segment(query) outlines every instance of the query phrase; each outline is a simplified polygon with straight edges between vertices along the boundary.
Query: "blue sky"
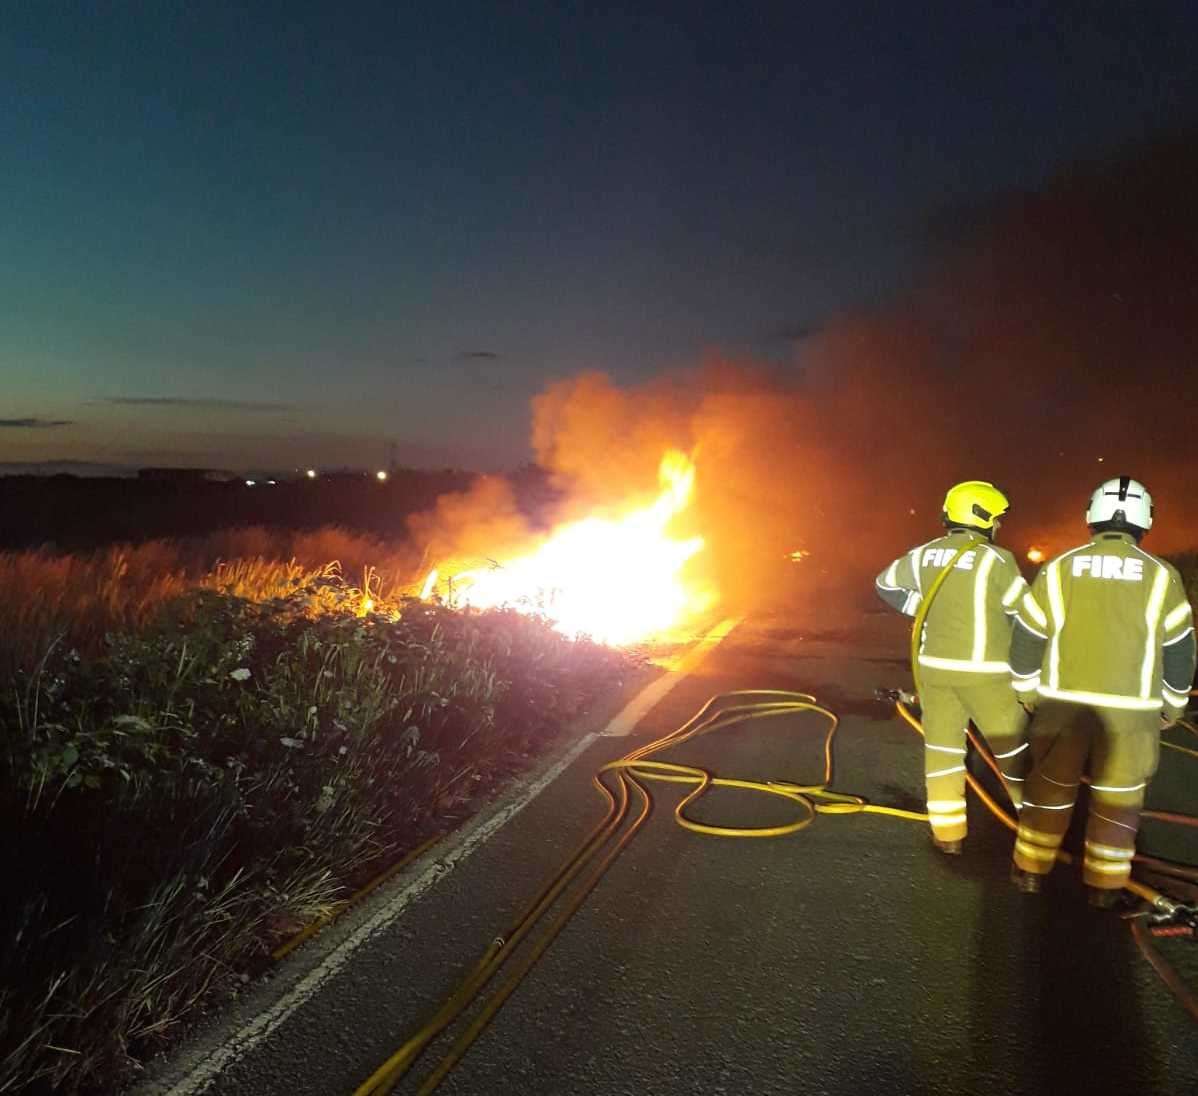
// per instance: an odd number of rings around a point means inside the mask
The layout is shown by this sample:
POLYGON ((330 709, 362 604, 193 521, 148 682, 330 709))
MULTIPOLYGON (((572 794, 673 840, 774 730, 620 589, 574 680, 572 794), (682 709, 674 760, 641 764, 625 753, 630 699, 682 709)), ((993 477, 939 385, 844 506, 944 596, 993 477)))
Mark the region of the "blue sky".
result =
POLYGON ((693 362, 711 349, 784 361, 795 355, 793 332, 901 292, 918 278, 931 218, 1015 187, 1035 186, 1074 158, 1101 155, 1151 133, 1192 123, 1198 103, 1198 13, 1192 3, 945 5, 911 5, 393 4, 157 4, 27 4, 7 13, 0 31, 0 377, 0 462, 55 458, 232 466, 381 461, 389 439, 411 463, 507 464, 526 456, 528 399, 550 379, 593 367, 630 381, 693 362))

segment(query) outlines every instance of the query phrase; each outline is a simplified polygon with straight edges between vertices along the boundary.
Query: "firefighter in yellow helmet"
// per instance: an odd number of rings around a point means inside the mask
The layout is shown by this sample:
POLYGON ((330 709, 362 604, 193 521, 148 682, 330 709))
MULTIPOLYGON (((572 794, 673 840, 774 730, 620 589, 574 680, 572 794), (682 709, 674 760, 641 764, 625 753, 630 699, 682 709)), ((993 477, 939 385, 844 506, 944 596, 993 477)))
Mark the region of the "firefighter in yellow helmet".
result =
POLYGON ((1010 654, 1014 685, 1036 710, 1029 733, 1030 768, 1014 851, 1013 882, 1024 892, 1034 892, 1054 864, 1085 774, 1090 784, 1083 872, 1093 906, 1111 907, 1131 873, 1139 817, 1147 784, 1156 770, 1161 728, 1182 716, 1194 678, 1196 659, 1193 612, 1177 570, 1138 546, 1154 522, 1152 498, 1142 483, 1125 476, 1106 481, 1094 491, 1085 515, 1092 539, 1045 564, 1021 602, 1010 654))
POLYGON ((965 789, 966 731, 969 721, 985 736, 1005 777, 1007 790, 1015 806, 1019 805, 1026 746, 1023 737, 1027 717, 1010 685, 1008 654, 1016 607, 1028 589, 1012 553, 991 543, 1009 503, 1003 492, 987 481, 967 481, 950 488, 942 505, 946 535, 912 549, 895 561, 875 580, 878 594, 890 606, 915 617, 923 597, 944 570, 949 569, 926 616, 918 652, 920 696, 925 734, 925 767, 928 811, 934 844, 945 853, 959 854, 967 831, 965 789))

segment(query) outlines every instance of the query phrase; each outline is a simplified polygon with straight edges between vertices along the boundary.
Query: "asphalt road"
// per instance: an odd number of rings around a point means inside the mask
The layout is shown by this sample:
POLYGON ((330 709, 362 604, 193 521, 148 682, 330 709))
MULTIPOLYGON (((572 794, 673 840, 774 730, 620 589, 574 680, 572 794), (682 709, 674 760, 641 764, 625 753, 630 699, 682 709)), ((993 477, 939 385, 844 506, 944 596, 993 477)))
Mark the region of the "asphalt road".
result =
MULTIPOLYGON (((1198 1091, 1198 1031, 1143 961, 1118 916, 1090 911, 1069 870, 1060 868, 1040 897, 1020 896, 1006 882, 1010 838, 973 802, 965 856, 949 860, 933 850, 924 826, 878 817, 824 818, 789 839, 749 841, 706 838, 679 829, 669 815, 676 792, 657 784, 655 815, 441 1089, 454 1096, 512 1093, 684 1094, 693 1093, 928 1094, 1190 1093, 1198 1091)), ((598 763, 626 752, 634 739, 600 739, 507 825, 356 953, 353 961, 248 1054, 225 1069, 209 1091, 248 1096, 346 1096, 434 1009, 603 812, 588 779, 598 763)), ((882 615, 841 616, 839 633, 768 616, 749 619, 649 715, 638 734, 658 734, 684 721, 712 693, 748 686, 812 691, 841 714, 835 787, 895 805, 920 808, 921 752, 916 736, 871 697, 875 686, 906 684, 903 621, 882 615)), ((809 716, 723 733, 684 746, 676 755, 728 775, 812 781, 820 776, 822 721, 809 716)), ((1198 761, 1168 753, 1152 792, 1155 806, 1198 813, 1198 761)), ((702 810, 706 820, 758 826, 786 818, 786 805, 766 797, 720 792, 702 810)), ((1198 841, 1148 825, 1143 847, 1198 862, 1198 841)), ((1161 950, 1198 986, 1198 946, 1172 940, 1161 950)), ((409 1092, 437 1061, 437 1044, 398 1091, 409 1092)))

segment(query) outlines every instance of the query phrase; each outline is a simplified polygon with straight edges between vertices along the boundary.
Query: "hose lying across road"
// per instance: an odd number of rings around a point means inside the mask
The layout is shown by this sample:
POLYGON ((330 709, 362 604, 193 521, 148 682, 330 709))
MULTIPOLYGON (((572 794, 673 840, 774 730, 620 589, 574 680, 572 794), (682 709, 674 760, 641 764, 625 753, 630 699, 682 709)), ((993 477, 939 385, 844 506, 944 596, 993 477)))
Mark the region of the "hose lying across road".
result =
MULTIPOLYGON (((927 814, 868 803, 863 797, 833 791, 833 741, 840 720, 808 694, 775 690, 750 690, 713 696, 684 726, 601 767, 592 780, 607 805, 607 814, 507 931, 494 939, 472 970, 431 1019, 355 1090, 354 1096, 374 1096, 391 1091, 426 1048, 477 1000, 501 968, 508 966, 505 976, 418 1090, 422 1095, 434 1091, 459 1061, 649 817, 651 798, 646 781, 662 781, 691 787, 673 810, 677 824, 702 835, 740 838, 783 837, 808 827, 819 814, 878 814, 926 824, 927 814), (824 739, 824 773, 819 783, 758 782, 716 776, 703 768, 653 759, 655 755, 699 736, 752 721, 776 718, 813 711, 829 722, 824 739), (711 788, 735 788, 779 797, 794 805, 798 817, 783 825, 755 828, 715 826, 693 820, 687 810, 711 788), (545 919, 540 935, 520 949, 535 927, 545 919)), ((1132 921, 1133 934, 1158 973, 1190 1013, 1198 1020, 1198 1003, 1147 940, 1141 924, 1132 921)), ((1001 807, 969 772, 968 784, 992 813, 1011 830, 1016 826, 1013 816, 1001 807)), ((1160 910, 1177 905, 1153 888, 1132 880, 1126 888, 1160 910)), ((1195 868, 1137 855, 1147 867, 1188 879, 1198 878, 1195 868)), ((984 742, 970 731, 970 742, 993 769, 998 769, 984 742)), ((1144 812, 1146 816, 1198 825, 1198 819, 1161 812, 1144 812)), ((897 707, 902 718, 922 734, 920 722, 902 701, 897 707)), ((1071 863, 1071 854, 1061 851, 1059 858, 1071 863)))
MULTIPOLYGON (((927 591, 921 598, 910 633, 910 661, 916 694, 920 688, 920 659, 927 616, 940 590, 962 555, 985 542, 982 536, 970 536, 941 569, 927 591)), ((1198 1021, 1198 999, 1185 987, 1153 948, 1144 929, 1133 920, 1131 925, 1134 938, 1142 953, 1193 1018, 1198 1021)), ((1132 859, 1157 873, 1198 883, 1198 868, 1137 854, 1132 859)), ((1168 913, 1176 911, 1178 905, 1166 896, 1133 879, 1124 884, 1124 888, 1150 904, 1151 908, 1168 913)), ((1016 819, 987 795, 978 782, 967 772, 968 784, 998 819, 1013 832, 1018 830, 1016 819)), ((967 728, 968 739, 998 778, 1001 786, 1006 782, 990 751, 972 730, 967 728)), ((1141 811, 1143 817, 1182 825, 1198 826, 1198 818, 1170 812, 1141 811)), ((922 726, 900 700, 897 705, 899 714, 922 735, 922 726)), ((1172 750, 1198 757, 1198 752, 1162 740, 1162 745, 1172 750)), ((1059 849, 1056 858, 1070 864, 1073 860, 1072 855, 1059 849)), ((1182 720, 1180 725, 1197 734, 1198 729, 1182 720)))
POLYGON ((775 837, 789 835, 810 825, 818 813, 881 813, 916 821, 927 821, 924 814, 868 804, 863 798, 829 791, 833 773, 832 742, 839 718, 808 695, 774 690, 751 690, 712 698, 682 727, 600 768, 592 782, 607 804, 607 813, 554 878, 543 889, 509 930, 495 939, 466 978, 432 1018, 355 1091, 355 1096, 368 1096, 388 1092, 408 1070, 422 1051, 473 1002, 480 992, 506 962, 567 887, 589 867, 571 894, 449 1051, 419 1091, 431 1093, 454 1066, 585 899, 648 816, 652 799, 643 781, 653 780, 694 785, 674 809, 679 824, 698 833, 729 837, 775 837), (757 782, 718 777, 699 767, 650 760, 652 755, 704 734, 756 719, 772 718, 807 711, 815 711, 830 722, 824 745, 824 780, 814 785, 757 782), (796 805, 798 817, 786 825, 748 829, 709 826, 689 818, 685 810, 711 787, 733 787, 778 796, 796 805))
MULTIPOLYGON (((1153 946, 1139 919, 1128 919, 1135 943, 1178 1001, 1194 1020, 1198 1022, 1198 997, 1186 986, 1153 946)), ((1198 883, 1198 867, 1152 857, 1136 853, 1133 860, 1156 873, 1198 883)), ((1176 909, 1178 904, 1162 893, 1134 879, 1129 879, 1122 888, 1148 903, 1150 908, 1165 912, 1176 909)), ((968 770, 965 777, 970 787, 1000 822, 1012 831, 1017 831, 1017 820, 994 801, 968 770)), ((1171 812, 1143 810, 1142 817, 1198 828, 1198 817, 1171 812)), ((971 744, 1001 781, 1002 775, 990 751, 971 728, 966 732, 971 744)), ((900 700, 896 706, 902 718, 922 734, 922 727, 908 707, 900 700)), ((1063 863, 1074 863, 1074 855, 1063 849, 1058 849, 1056 858, 1063 863)), ((1198 735, 1198 728, 1183 720, 1179 725, 1198 735)), ((1193 752, 1166 742, 1161 743, 1189 754, 1193 752)))

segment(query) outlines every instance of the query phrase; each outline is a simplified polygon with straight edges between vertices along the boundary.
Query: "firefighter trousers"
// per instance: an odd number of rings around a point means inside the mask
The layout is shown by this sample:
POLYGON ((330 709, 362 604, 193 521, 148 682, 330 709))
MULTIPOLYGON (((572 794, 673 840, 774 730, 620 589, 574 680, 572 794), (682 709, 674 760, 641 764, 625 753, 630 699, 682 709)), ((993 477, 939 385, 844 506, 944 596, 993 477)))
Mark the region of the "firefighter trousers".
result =
POLYGON ((928 814, 934 838, 943 841, 961 840, 967 833, 965 789, 966 731, 970 720, 989 745, 1005 778, 1006 787, 1017 809, 1022 799, 1023 768, 1027 753, 1025 737, 1026 716, 1007 677, 943 671, 939 674, 925 673, 919 690, 925 741, 925 768, 928 814))
POLYGON ((1014 852, 1014 863, 1024 871, 1045 875, 1052 869, 1084 778, 1088 773, 1090 785, 1083 869, 1084 881, 1088 886, 1104 889, 1120 889, 1130 876, 1138 824, 1147 784, 1156 771, 1159 757, 1160 713, 1091 707, 1060 701, 1044 701, 1037 709, 1029 730, 1030 764, 1014 852))

